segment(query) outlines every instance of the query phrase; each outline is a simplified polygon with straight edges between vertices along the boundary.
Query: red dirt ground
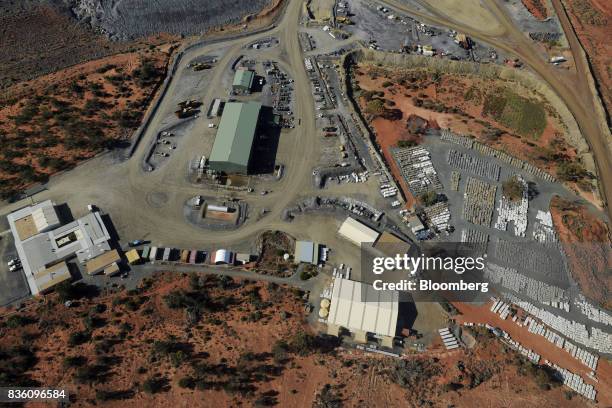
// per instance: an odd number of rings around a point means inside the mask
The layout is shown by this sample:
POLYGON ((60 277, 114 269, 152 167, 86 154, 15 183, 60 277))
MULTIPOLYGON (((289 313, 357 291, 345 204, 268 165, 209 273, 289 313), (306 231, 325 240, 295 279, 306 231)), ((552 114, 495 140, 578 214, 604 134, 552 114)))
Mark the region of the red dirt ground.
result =
POLYGON ((612 290, 612 277, 610 273, 612 269, 612 251, 610 245, 610 236, 606 223, 587 211, 585 207, 569 202, 556 196, 551 202, 551 212, 555 226, 570 262, 572 275, 579 285, 584 295, 604 307, 612 310, 612 302, 609 297, 612 290))
MULTIPOLYGON (((431 351, 404 357, 408 368, 403 372, 411 381, 402 388, 395 376, 399 360, 340 347, 329 353, 316 352, 302 356, 289 350, 286 363, 275 363, 269 353, 279 338, 291 340, 296 332, 309 330, 305 323, 302 304, 289 288, 270 286, 264 283, 236 282, 222 290, 218 279, 199 278, 200 289, 193 289, 192 277, 173 273, 158 273, 148 280, 141 291, 111 293, 106 291, 90 300, 84 299, 69 308, 58 302, 55 294, 29 301, 20 315, 34 320, 20 327, 7 325, 7 310, 2 310, 0 349, 4 351, 17 344, 33 350, 37 359, 26 375, 40 383, 69 388, 75 396, 77 406, 100 405, 114 407, 149 406, 258 406, 256 400, 269 391, 279 407, 312 407, 326 384, 330 384, 332 392, 347 407, 400 407, 421 405, 423 399, 433 406, 501 406, 521 408, 525 406, 556 407, 582 407, 583 399, 576 397, 566 402, 562 387, 542 392, 533 380, 517 373, 516 354, 503 352, 500 343, 491 339, 478 339, 475 347, 468 351, 431 351), (178 385, 180 378, 193 375, 193 362, 210 365, 223 364, 229 367, 242 367, 241 372, 264 363, 272 367, 281 366, 281 372, 250 383, 257 389, 245 395, 219 389, 188 389, 178 385), (232 297, 226 311, 204 311, 199 322, 190 323, 185 308, 171 309, 163 297, 178 290, 208 293, 208 298, 218 303, 232 297), (65 356, 83 356, 91 366, 111 356, 108 378, 88 384, 78 384, 73 376, 77 369, 63 366, 65 356), (173 335, 176 342, 188 344, 192 349, 187 360, 174 365, 163 353, 152 359, 153 342, 167 339, 173 335), (69 333, 85 329, 85 316, 101 317, 106 323, 93 327, 90 341, 71 347, 67 345, 69 333), (141 391, 142 383, 155 374, 167 379, 167 390, 151 395, 141 391), (128 390, 134 394, 124 400, 103 402, 95 395, 98 390, 128 390), (107 351, 100 350, 100 343, 111 338, 122 339, 107 351), (482 382, 472 389, 469 385, 473 375, 484 375, 482 382), (417 370, 435 370, 430 376, 411 368, 420 361, 425 363, 417 370), (450 391, 447 386, 451 382, 462 385, 459 391, 450 391), (259 305, 251 294, 255 289, 260 295, 259 305), (261 357, 247 360, 247 351, 261 357), (105 305, 105 310, 92 311, 95 305, 105 305), (129 331, 122 327, 124 323, 130 323, 129 331), (255 320, 251 317, 257 312, 262 313, 255 320)), ((220 375, 209 370, 204 379, 212 382, 220 375)))
POLYGON ((612 69, 612 49, 610 24, 612 20, 612 2, 605 0, 562 0, 578 37, 588 56, 606 109, 609 114, 612 110, 612 69))
POLYGON ((539 20, 544 20, 548 17, 548 13, 546 5, 545 0, 520 0, 523 4, 534 17, 539 20))
POLYGON ((36 181, 36 177, 46 177, 62 169, 71 167, 80 161, 93 156, 104 149, 103 141, 120 140, 128 138, 135 127, 140 124, 140 119, 165 72, 170 53, 155 49, 117 55, 77 65, 15 86, 7 91, 7 98, 0 107, 0 133, 3 145, 0 173, 0 193, 9 194, 36 181), (159 72, 151 83, 142 84, 132 77, 135 71, 146 58, 159 72), (24 177, 14 166, 30 166, 36 176, 24 177), (30 107, 34 107, 37 111, 24 121, 18 121, 21 114, 30 107), (129 124, 123 124, 116 115, 123 114, 134 115, 129 124), (44 157, 48 160, 62 160, 61 166, 46 165, 39 160, 44 157), (99 101, 105 105, 86 111, 87 103, 99 101), (63 110, 70 117, 62 122, 58 121, 63 110), (75 83, 83 90, 77 94, 72 90, 75 83), (109 81, 110 76, 123 78, 115 82, 109 81), (93 131, 94 126, 100 130, 100 135, 93 131), (73 139, 80 144, 66 143, 73 139), (93 86, 97 86, 100 90, 94 91, 93 86), (66 104, 65 108, 57 104, 66 104), (95 140, 89 137, 95 134, 95 140), (112 67, 104 72, 105 67, 112 67), (88 128, 93 130, 86 134, 88 128))
POLYGON ((490 311, 491 303, 481 306, 477 306, 467 303, 453 303, 462 314, 455 318, 458 323, 468 322, 488 324, 506 331, 512 339, 517 341, 523 346, 540 354, 542 360, 548 360, 575 373, 580 374, 584 381, 594 386, 598 392, 597 398, 601 406, 610 406, 612 402, 612 366, 604 357, 599 360, 596 376, 600 382, 595 382, 586 376, 591 370, 573 357, 568 352, 553 345, 542 336, 528 332, 527 327, 521 327, 510 319, 502 320, 499 315, 490 311))
MULTIPOLYGON (((456 133, 473 135, 479 141, 531 163, 554 175, 557 171, 555 161, 541 158, 544 153, 564 155, 570 160, 576 156, 576 152, 564 142, 561 131, 561 127, 553 117, 548 114, 546 128, 537 140, 520 136, 492 119, 483 115, 483 91, 492 87, 503 85, 503 83, 483 80, 463 76, 443 75, 437 84, 428 75, 419 77, 414 81, 399 85, 397 80, 402 77, 401 71, 391 71, 368 65, 359 65, 356 71, 356 79, 361 89, 368 91, 384 91, 383 99, 393 101, 392 108, 400 109, 403 114, 402 119, 394 121, 380 117, 368 117, 376 135, 377 141, 396 178, 402 180, 388 149, 396 145, 399 140, 419 140, 417 136, 409 134, 406 128, 406 120, 411 114, 415 114, 443 128, 449 128, 456 133), (465 113, 438 112, 421 106, 416 106, 414 100, 416 98, 442 104, 447 107, 459 109, 465 113), (504 133, 494 141, 481 134, 487 122, 504 133), (471 89, 475 89, 474 97, 467 101, 465 95, 471 89), (386 87, 382 86, 385 81, 392 81, 393 85, 386 87)), ((588 200, 594 200, 592 192, 579 190, 588 200)), ((360 98, 361 110, 366 111, 365 100, 360 98)), ((407 196, 411 197, 404 184, 400 182, 407 196)))

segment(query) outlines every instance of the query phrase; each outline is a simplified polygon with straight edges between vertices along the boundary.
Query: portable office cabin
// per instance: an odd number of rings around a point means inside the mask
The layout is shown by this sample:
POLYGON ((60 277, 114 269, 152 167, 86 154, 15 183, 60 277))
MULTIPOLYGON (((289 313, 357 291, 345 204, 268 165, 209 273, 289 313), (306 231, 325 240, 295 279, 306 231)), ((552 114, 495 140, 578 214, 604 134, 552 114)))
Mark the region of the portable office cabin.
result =
POLYGON ((171 248, 165 248, 163 254, 162 260, 165 261, 169 261, 170 258, 171 248))
POLYGON ((149 256, 149 260, 152 262, 156 260, 157 252, 158 252, 158 248, 154 246, 151 249, 149 256))
POLYGON ((129 264, 135 264, 140 262, 141 260, 141 258, 137 250, 136 249, 132 249, 125 254, 129 264))

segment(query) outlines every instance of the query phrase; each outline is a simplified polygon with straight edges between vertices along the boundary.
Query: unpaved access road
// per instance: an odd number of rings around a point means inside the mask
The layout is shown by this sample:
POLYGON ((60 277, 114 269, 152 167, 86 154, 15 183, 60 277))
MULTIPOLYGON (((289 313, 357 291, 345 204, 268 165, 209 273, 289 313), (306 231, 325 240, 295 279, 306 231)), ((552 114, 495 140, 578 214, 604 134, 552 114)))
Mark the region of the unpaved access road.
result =
MULTIPOLYGON (((301 197, 318 194, 312 182, 312 170, 318 163, 321 139, 315 123, 315 112, 310 80, 305 70, 302 51, 298 39, 299 20, 301 16, 302 1, 292 0, 287 5, 276 27, 250 35, 226 40, 187 49, 168 85, 168 90, 160 101, 158 108, 130 160, 118 163, 111 154, 102 155, 50 180, 47 190, 37 194, 34 200, 52 199, 58 203, 66 202, 77 217, 85 212, 87 204, 93 203, 109 214, 116 230, 123 240, 140 239, 153 240, 157 245, 184 248, 244 247, 253 243, 257 235, 266 230, 282 230, 300 238, 319 239, 351 256, 356 255, 357 251, 341 242, 335 236, 336 225, 328 217, 315 223, 309 215, 289 224, 281 220, 282 211, 301 197), (290 155, 285 158, 286 172, 268 195, 237 193, 236 197, 246 199, 251 207, 266 208, 269 212, 259 220, 254 213, 240 229, 210 232, 189 224, 184 217, 183 204, 190 198, 199 194, 209 195, 204 187, 190 184, 186 176, 187 161, 200 150, 202 136, 196 132, 184 137, 165 165, 152 172, 142 170, 142 159, 147 153, 147 148, 164 124, 166 113, 176 110, 175 95, 180 88, 180 75, 194 58, 214 54, 220 58, 209 74, 209 87, 199 96, 205 102, 215 96, 225 97, 219 84, 228 71, 233 61, 245 52, 244 46, 258 39, 275 35, 280 41, 279 47, 269 51, 294 80, 294 113, 300 124, 294 129, 281 135, 290 155)), ((29 200, 22 201, 0 208, 0 216, 28 204, 29 200)), ((212 194, 222 199, 227 192, 212 194)))
POLYGON ((505 10, 494 0, 483 0, 482 4, 496 21, 493 29, 479 26, 484 21, 478 20, 469 25, 464 23, 465 18, 456 19, 444 8, 444 1, 441 5, 434 1, 416 0, 427 12, 419 11, 397 0, 380 0, 384 4, 428 22, 457 30, 515 55, 544 80, 564 102, 574 117, 582 134, 590 147, 596 163, 601 194, 606 206, 608 219, 612 221, 612 210, 609 205, 612 193, 612 155, 610 131, 606 124, 602 106, 598 96, 594 94, 595 88, 591 85, 593 78, 581 45, 563 9, 558 0, 552 0, 567 38, 576 66, 576 72, 558 70, 542 58, 529 38, 515 26, 505 10))

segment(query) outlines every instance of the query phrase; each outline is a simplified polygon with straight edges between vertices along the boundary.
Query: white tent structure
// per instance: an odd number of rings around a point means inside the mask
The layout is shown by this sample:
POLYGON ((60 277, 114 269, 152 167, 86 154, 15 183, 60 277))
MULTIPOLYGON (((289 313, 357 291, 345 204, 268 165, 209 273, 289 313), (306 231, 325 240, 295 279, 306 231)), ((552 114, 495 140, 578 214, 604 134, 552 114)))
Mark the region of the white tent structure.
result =
POLYGON ((338 234, 359 246, 363 243, 374 243, 380 235, 377 231, 369 227, 353 218, 347 217, 338 231, 338 234))
POLYGON ((334 281, 330 307, 327 323, 345 328, 361 337, 368 333, 391 338, 395 337, 398 315, 399 295, 398 291, 377 291, 370 285, 342 278, 336 277, 334 281))

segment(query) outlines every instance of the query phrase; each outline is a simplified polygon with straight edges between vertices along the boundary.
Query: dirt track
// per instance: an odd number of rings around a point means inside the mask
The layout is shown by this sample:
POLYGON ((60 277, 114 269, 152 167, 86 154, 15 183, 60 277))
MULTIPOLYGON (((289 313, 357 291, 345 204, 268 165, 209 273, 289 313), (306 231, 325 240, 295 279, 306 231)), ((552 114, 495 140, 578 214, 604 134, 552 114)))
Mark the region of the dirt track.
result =
POLYGON ((598 177, 602 198, 606 202, 608 218, 612 220, 612 211, 608 205, 612 191, 612 168, 610 146, 610 132, 605 123, 605 116, 598 98, 593 93, 592 76, 582 48, 565 13, 563 12, 558 0, 552 0, 568 40, 576 65, 576 72, 559 71, 542 59, 528 37, 518 30, 502 8, 492 0, 485 0, 486 7, 499 24, 495 30, 489 31, 470 25, 466 25, 448 15, 435 4, 431 4, 423 0, 419 1, 428 13, 419 12, 394 0, 382 0, 389 6, 415 16, 423 20, 442 25, 465 33, 516 55, 545 81, 565 103, 573 115, 594 156, 598 172, 598 177))
MULTIPOLYGON (((145 134, 133 157, 129 161, 117 164, 110 155, 92 161, 50 181, 49 190, 35 196, 37 201, 50 198, 60 202, 67 202, 76 212, 83 211, 88 203, 95 203, 110 213, 121 236, 131 239, 135 238, 154 239, 164 245, 188 246, 248 244, 252 237, 267 229, 280 229, 300 237, 306 232, 325 236, 327 244, 343 246, 335 237, 333 226, 326 221, 314 229, 311 221, 299 220, 290 225, 280 220, 281 212, 301 196, 316 194, 311 181, 311 170, 317 163, 320 140, 317 136, 313 98, 310 89, 310 83, 305 71, 302 52, 298 40, 297 33, 302 3, 298 1, 290 1, 276 27, 252 35, 190 49, 178 68, 178 73, 196 56, 218 51, 222 56, 212 73, 211 84, 216 84, 233 59, 242 53, 242 47, 258 38, 273 35, 280 38, 279 63, 295 80, 295 115, 302 123, 283 137, 291 154, 285 161, 288 165, 284 176, 268 195, 249 198, 259 209, 264 208, 270 210, 264 219, 248 219, 241 229, 208 234, 197 228, 185 223, 182 206, 186 199, 202 193, 202 188, 192 185, 185 179, 184 164, 200 146, 200 139, 195 134, 184 143, 185 147, 175 153, 172 163, 153 173, 144 173, 140 165, 148 143, 163 123, 163 115, 153 119, 150 128, 145 134), (150 206, 147 197, 161 193, 168 197, 159 207, 150 206)), ((517 31, 499 8, 492 6, 490 11, 501 23, 492 34, 467 27, 447 17, 425 16, 423 20, 431 19, 507 49, 516 52, 525 62, 550 81, 551 85, 566 101, 576 116, 588 140, 592 140, 600 168, 600 175, 606 186, 611 182, 612 173, 602 136, 598 131, 590 106, 592 99, 586 87, 570 88, 572 74, 551 73, 552 67, 542 61, 524 35, 517 31)), ((160 111, 166 111, 176 105, 170 98, 162 98, 160 111)), ((22 202, 2 208, 0 213, 5 214, 26 203, 22 202)), ((212 85, 202 97, 207 101, 218 91, 212 85)), ((177 85, 171 82, 167 93, 172 96, 177 85)))
MULTIPOLYGON (((320 142, 315 124, 314 103, 309 79, 306 73, 297 34, 302 2, 290 1, 276 27, 247 36, 206 44, 188 49, 176 70, 178 76, 193 58, 211 53, 222 56, 210 74, 210 86, 200 98, 208 100, 222 91, 216 87, 234 59, 244 52, 243 46, 259 38, 274 35, 280 39, 280 45, 277 49, 279 65, 295 80, 295 115, 302 123, 283 135, 290 157, 285 158, 286 170, 282 179, 274 185, 273 191, 265 196, 238 194, 238 198, 250 199, 251 208, 265 208, 269 210, 265 218, 252 217, 238 230, 217 232, 211 234, 185 222, 182 204, 189 198, 202 193, 202 187, 190 184, 185 178, 185 164, 199 148, 202 142, 198 134, 192 134, 173 155, 172 162, 150 174, 142 170, 142 158, 146 153, 148 144, 164 124, 164 112, 175 109, 174 95, 179 86, 176 80, 172 78, 167 94, 160 102, 159 115, 155 115, 130 160, 118 163, 112 154, 106 154, 81 165, 71 171, 50 179, 47 190, 36 195, 35 201, 50 199, 68 203, 78 217, 89 203, 95 203, 110 214, 115 227, 123 240, 138 237, 154 240, 161 245, 171 245, 176 247, 249 246, 257 235, 266 230, 283 230, 297 237, 319 239, 352 256, 357 256, 357 249, 335 237, 335 227, 328 217, 319 223, 301 218, 290 224, 280 220, 281 212, 300 196, 316 194, 311 178, 312 168, 316 166, 320 142), (153 206, 148 198, 157 194, 164 197, 163 203, 153 206)), ((6 214, 27 204, 23 201, 0 208, 0 214, 6 214)))

